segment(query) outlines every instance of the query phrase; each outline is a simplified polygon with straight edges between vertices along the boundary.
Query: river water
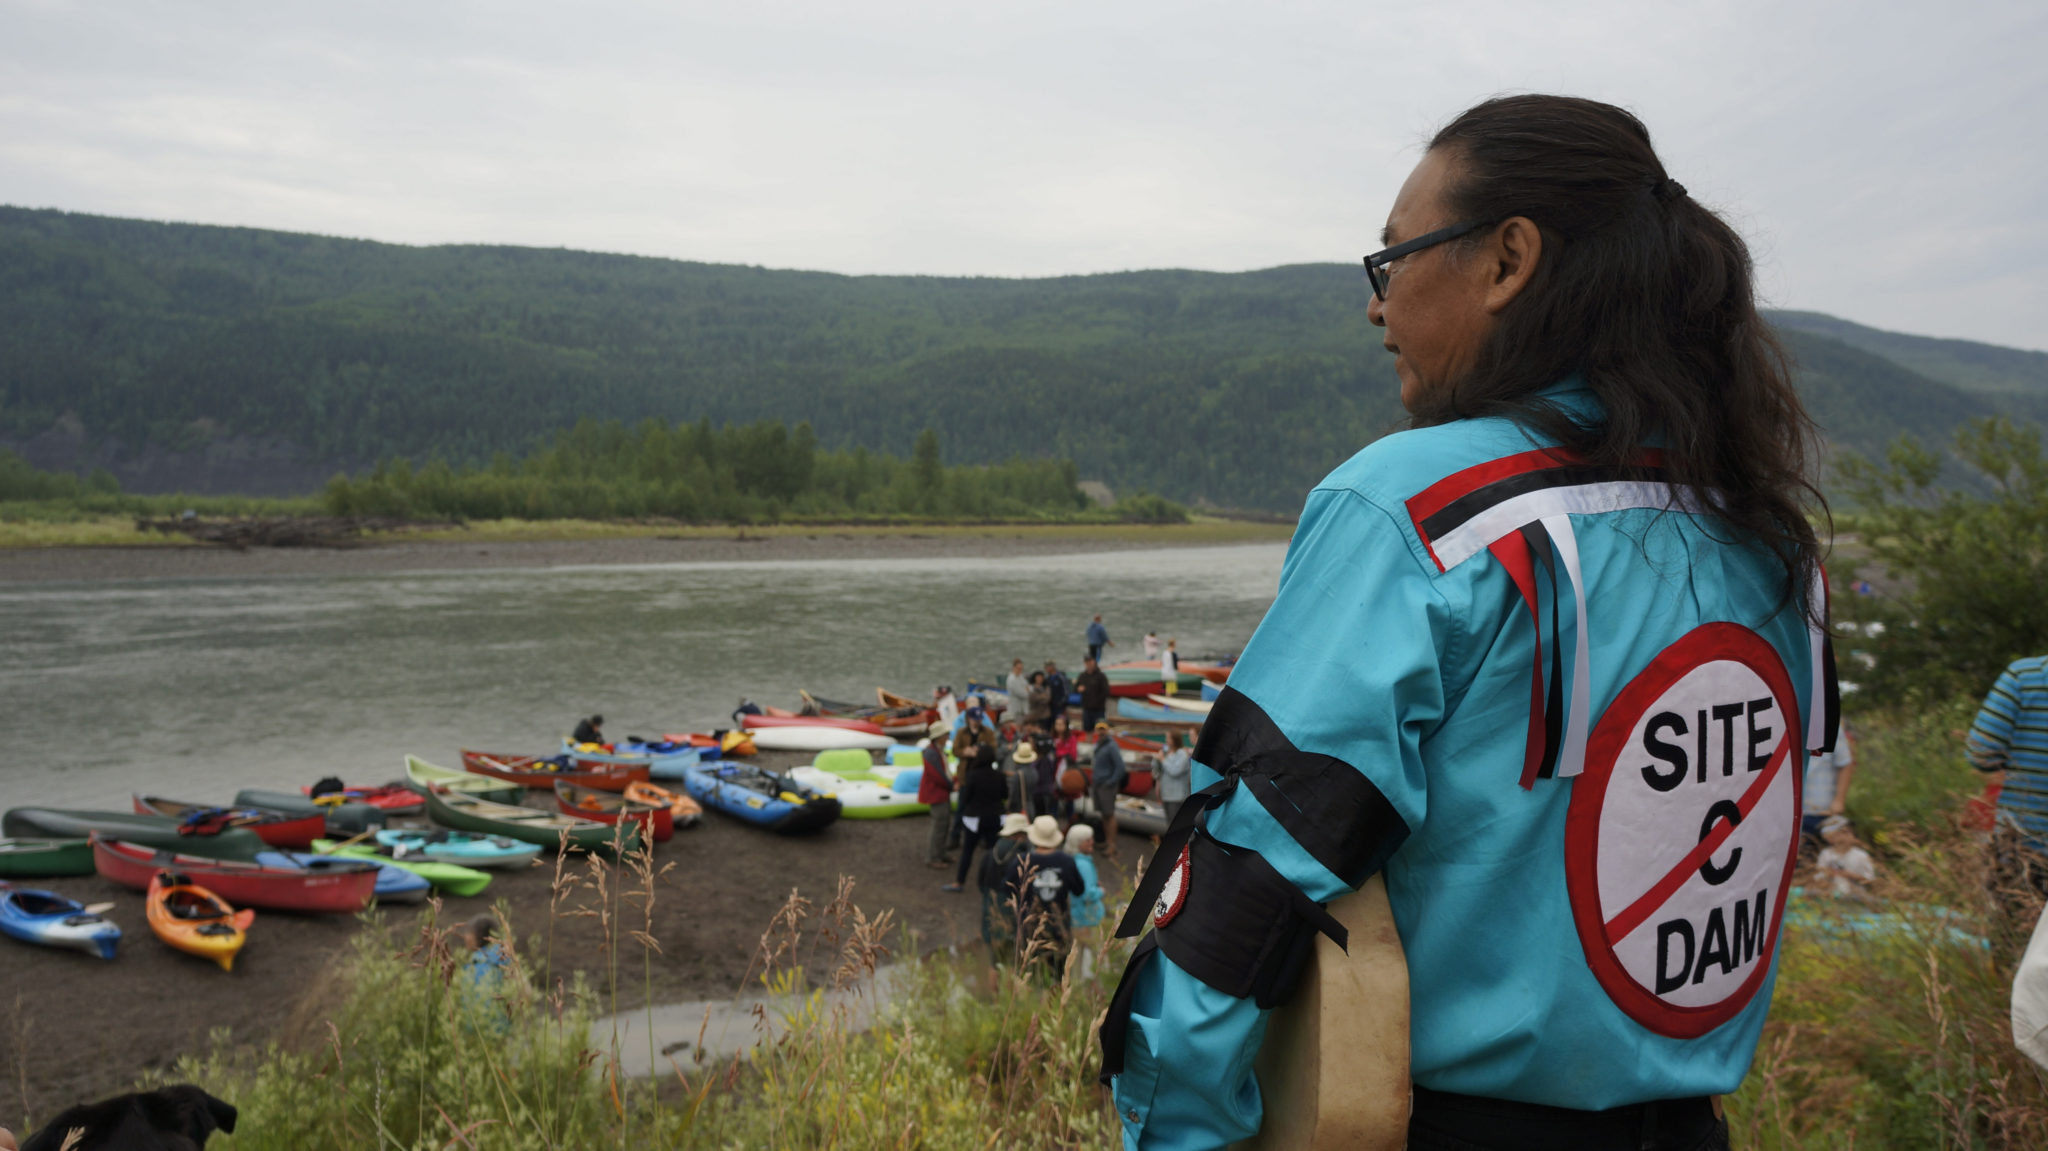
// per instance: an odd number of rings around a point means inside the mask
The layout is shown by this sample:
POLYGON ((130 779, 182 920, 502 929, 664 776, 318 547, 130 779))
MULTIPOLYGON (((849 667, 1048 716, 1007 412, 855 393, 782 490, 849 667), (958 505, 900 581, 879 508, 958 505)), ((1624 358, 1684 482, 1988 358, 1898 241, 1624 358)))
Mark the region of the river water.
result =
POLYGON ((1086 621, 1099 611, 1119 645, 1108 658, 1138 658, 1146 629, 1177 638, 1185 655, 1238 650, 1271 601, 1285 547, 1255 545, 1023 557, 675 564, 272 578, 25 584, 0 587, 0 804, 127 808, 132 791, 220 803, 246 785, 294 789, 330 773, 358 783, 397 777, 405 753, 452 766, 461 747, 524 753, 552 748, 582 714, 601 712, 613 737, 722 727, 739 698, 793 707, 799 687, 829 698, 871 700, 877 684, 914 695, 995 675, 1015 656, 1078 670, 1086 621))

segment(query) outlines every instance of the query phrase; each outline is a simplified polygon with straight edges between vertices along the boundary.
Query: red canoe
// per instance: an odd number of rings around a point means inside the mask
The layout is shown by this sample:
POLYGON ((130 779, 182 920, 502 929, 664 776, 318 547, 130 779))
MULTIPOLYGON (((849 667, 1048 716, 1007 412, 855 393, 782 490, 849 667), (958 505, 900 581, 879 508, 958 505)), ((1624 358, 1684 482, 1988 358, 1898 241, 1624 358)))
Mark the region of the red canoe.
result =
POLYGON ((586 820, 615 825, 623 819, 631 819, 641 824, 642 831, 656 842, 665 842, 673 836, 673 815, 671 807, 646 804, 626 799, 621 795, 589 789, 559 781, 553 786, 559 810, 565 814, 586 820))
POLYGON ((743 728, 753 730, 781 727, 826 727, 878 735, 887 735, 880 726, 865 720, 832 716, 794 716, 744 715, 740 717, 743 728))
MULTIPOLYGON (((137 814, 161 816, 180 821, 180 834, 185 834, 186 821, 209 812, 218 814, 218 818, 194 823, 195 828, 211 828, 214 832, 226 828, 242 828, 252 831, 269 846, 299 850, 310 850, 312 840, 326 836, 325 814, 301 816, 252 807, 212 807, 139 794, 132 797, 137 814)), ((193 830, 192 835, 208 834, 203 830, 193 830)))
POLYGON ((571 758, 576 767, 565 771, 547 757, 509 755, 462 750, 461 757, 465 770, 537 789, 551 788, 556 782, 569 782, 573 785, 611 792, 621 792, 630 782, 648 782, 649 764, 609 764, 571 758))
POLYGON ((334 861, 316 868, 281 868, 177 854, 123 842, 106 840, 93 832, 95 867, 101 877, 137 890, 147 890, 152 878, 162 870, 176 871, 235 905, 278 910, 354 914, 373 897, 378 868, 375 863, 334 861))
MULTIPOLYGON (((389 784, 376 787, 346 787, 341 794, 347 802, 360 803, 394 814, 419 814, 424 812, 425 802, 419 794, 400 784, 389 784)), ((308 786, 300 789, 303 794, 312 797, 312 788, 308 786)))

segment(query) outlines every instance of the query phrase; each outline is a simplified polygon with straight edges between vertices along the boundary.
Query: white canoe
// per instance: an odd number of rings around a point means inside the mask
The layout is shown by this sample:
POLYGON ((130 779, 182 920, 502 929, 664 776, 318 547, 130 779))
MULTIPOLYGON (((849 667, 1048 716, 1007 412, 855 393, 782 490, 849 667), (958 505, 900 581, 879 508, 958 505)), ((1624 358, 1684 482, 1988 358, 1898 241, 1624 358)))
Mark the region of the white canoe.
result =
POLYGON ((1153 694, 1146 697, 1154 704, 1171 709, 1193 713, 1206 716, 1213 709, 1214 701, 1203 700, 1185 696, 1169 696, 1153 694))
POLYGON ((793 726, 757 729, 746 733, 756 748, 763 751, 823 751, 841 749, 885 750, 897 742, 890 736, 822 726, 793 726))

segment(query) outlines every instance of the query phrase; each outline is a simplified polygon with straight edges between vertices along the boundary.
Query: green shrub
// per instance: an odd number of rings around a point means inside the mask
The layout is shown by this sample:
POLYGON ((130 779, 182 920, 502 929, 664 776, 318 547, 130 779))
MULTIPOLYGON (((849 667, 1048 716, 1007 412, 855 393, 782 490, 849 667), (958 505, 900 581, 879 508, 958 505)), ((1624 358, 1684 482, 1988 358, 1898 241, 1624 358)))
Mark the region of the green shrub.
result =
MULTIPOLYGON (((1926 704, 1960 694, 1982 694, 2012 660, 2048 650, 2048 483, 2039 427, 2015 425, 2000 418, 1974 422, 1958 432, 1955 455, 1984 478, 1989 496, 1938 486, 1941 459, 1908 438, 1894 443, 1882 468, 1852 455, 1842 463, 1843 489, 1855 506, 1854 519, 1870 562, 1883 570, 1889 593, 1835 597, 1838 618, 1865 626, 1851 645, 1870 657, 1844 670, 1874 702, 1926 704)), ((1839 565, 1842 579, 1855 580, 1860 564, 1852 560, 1839 565)))

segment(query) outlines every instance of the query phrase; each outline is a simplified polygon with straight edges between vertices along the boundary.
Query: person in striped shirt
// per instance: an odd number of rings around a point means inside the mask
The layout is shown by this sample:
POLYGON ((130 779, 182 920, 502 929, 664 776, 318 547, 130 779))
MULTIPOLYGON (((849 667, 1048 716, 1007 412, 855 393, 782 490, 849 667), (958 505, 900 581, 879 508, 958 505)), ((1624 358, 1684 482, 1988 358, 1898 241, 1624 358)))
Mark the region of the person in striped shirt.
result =
MULTIPOLYGON (((1967 754, 1974 768, 2001 777, 2004 786, 1998 800, 1999 814, 2021 831, 2025 848, 2048 856, 2048 655, 2016 660, 2002 673, 1986 697, 1967 738, 1967 754)), ((2034 873, 2043 874, 2048 861, 2037 861, 2034 873)))

